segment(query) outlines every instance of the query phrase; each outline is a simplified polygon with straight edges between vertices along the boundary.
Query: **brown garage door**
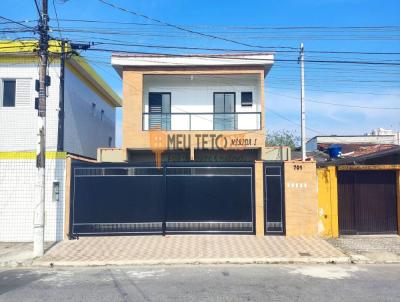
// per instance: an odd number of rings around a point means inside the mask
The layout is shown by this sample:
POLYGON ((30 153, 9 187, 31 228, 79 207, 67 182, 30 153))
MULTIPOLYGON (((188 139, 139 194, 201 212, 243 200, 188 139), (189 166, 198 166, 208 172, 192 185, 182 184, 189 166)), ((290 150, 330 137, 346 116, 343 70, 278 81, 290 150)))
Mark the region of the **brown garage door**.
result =
POLYGON ((377 234, 382 233, 384 234, 397 233, 397 213, 396 190, 396 175, 395 171, 339 171, 338 176, 338 184, 339 230, 340 234, 377 234))

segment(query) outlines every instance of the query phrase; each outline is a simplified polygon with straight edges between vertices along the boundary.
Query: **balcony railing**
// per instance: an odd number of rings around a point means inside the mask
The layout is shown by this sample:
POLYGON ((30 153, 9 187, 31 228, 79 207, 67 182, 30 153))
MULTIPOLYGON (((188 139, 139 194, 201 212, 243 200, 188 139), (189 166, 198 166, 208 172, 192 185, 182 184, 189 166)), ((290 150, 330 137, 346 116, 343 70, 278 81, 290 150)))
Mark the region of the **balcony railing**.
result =
POLYGON ((143 130, 147 130, 156 129, 170 131, 190 130, 197 131, 223 131, 246 130, 261 130, 261 112, 237 112, 235 113, 143 113, 143 130))

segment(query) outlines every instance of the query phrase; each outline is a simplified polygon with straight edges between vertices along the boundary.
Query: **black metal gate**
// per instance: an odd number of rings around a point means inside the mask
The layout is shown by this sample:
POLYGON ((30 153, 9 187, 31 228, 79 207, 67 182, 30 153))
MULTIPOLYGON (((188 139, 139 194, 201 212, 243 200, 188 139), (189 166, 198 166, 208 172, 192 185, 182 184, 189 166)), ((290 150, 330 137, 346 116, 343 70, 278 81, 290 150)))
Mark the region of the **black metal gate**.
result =
POLYGON ((136 234, 147 233, 151 234, 174 233, 217 232, 222 233, 254 233, 254 216, 253 175, 254 165, 250 163, 182 163, 166 164, 159 168, 145 164, 131 164, 87 163, 77 161, 72 164, 71 187, 71 217, 70 230, 71 238, 78 235, 109 234, 136 234))
POLYGON ((284 187, 283 182, 284 170, 284 166, 282 162, 273 161, 275 162, 264 162, 264 198, 265 220, 265 234, 275 234, 280 235, 285 233, 285 223, 284 219, 285 215, 284 202, 284 187))
POLYGON ((368 234, 391 233, 397 233, 396 177, 395 171, 338 171, 338 198, 339 220, 339 230, 340 234, 368 234))

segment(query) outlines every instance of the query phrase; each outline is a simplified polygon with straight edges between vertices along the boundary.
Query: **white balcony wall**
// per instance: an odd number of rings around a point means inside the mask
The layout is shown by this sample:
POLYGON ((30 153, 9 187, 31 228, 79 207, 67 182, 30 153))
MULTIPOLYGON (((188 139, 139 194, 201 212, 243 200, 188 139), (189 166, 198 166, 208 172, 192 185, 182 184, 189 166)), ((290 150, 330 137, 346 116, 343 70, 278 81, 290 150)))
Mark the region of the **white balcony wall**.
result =
MULTIPOLYGON (((235 92, 235 107, 236 113, 247 112, 261 112, 260 91, 260 79, 258 74, 250 75, 232 75, 145 75, 144 80, 143 98, 144 102, 143 112, 149 112, 148 101, 149 92, 166 92, 171 93, 171 113, 179 113, 171 116, 171 130, 213 130, 214 92, 235 92), (241 106, 241 92, 251 92, 253 93, 253 106, 241 106), (191 120, 189 115, 181 113, 211 113, 209 114, 192 114, 191 120)), ((251 130, 258 129, 260 124, 260 114, 239 114, 237 121, 238 130, 251 130)), ((148 130, 148 119, 145 115, 144 120, 144 130, 148 130)))

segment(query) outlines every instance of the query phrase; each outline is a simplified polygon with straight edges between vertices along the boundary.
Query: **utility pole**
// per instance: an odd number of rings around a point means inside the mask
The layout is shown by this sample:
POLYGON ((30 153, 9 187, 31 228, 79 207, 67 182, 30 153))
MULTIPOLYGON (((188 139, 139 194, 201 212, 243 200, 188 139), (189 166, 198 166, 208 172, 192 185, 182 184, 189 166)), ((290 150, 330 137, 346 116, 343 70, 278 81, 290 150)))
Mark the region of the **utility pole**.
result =
POLYGON ((38 136, 39 140, 37 148, 37 155, 36 164, 38 169, 37 190, 37 196, 34 207, 33 238, 34 247, 33 249, 34 257, 41 257, 44 253, 44 235, 45 213, 45 171, 46 131, 46 86, 49 85, 49 79, 47 76, 48 50, 48 43, 49 39, 48 32, 48 23, 49 19, 48 14, 48 0, 42 0, 42 9, 39 21, 39 30, 40 34, 39 47, 39 58, 40 62, 39 73, 39 92, 38 115, 38 136))
POLYGON ((301 145, 302 157, 302 161, 306 161, 306 143, 305 122, 305 110, 304 89, 304 47, 303 43, 301 43, 300 48, 300 55, 299 60, 301 72, 301 124, 301 145))

